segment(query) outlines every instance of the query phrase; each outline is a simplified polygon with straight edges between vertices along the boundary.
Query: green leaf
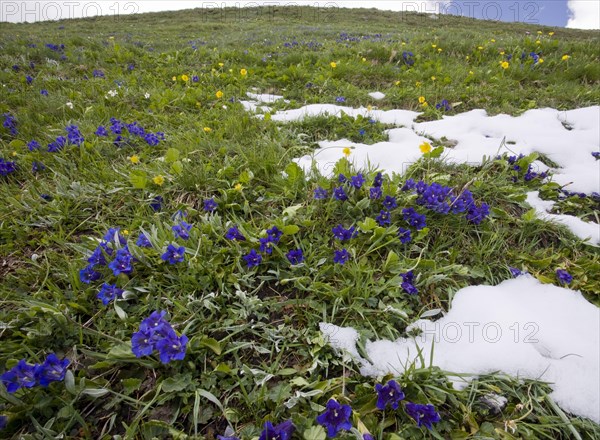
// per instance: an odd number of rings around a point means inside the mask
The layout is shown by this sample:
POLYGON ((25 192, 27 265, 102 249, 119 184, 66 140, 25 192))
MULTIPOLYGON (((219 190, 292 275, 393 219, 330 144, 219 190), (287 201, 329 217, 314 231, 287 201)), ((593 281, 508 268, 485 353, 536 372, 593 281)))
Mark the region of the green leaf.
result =
POLYGON ((390 251, 386 259, 384 266, 384 270, 388 270, 393 267, 397 265, 399 261, 399 257, 394 251, 390 251))
POLYGON ((77 392, 75 384, 74 376, 71 370, 67 370, 65 374, 64 383, 65 381, 65 387, 68 392, 72 394, 76 394, 77 392))
POLYGON ((93 388, 87 388, 82 391, 82 394, 87 395, 88 395, 95 398, 103 396, 109 393, 109 390, 104 388, 97 388, 91 389, 93 388))
POLYGON ((161 388, 163 391, 168 393, 181 391, 188 387, 192 382, 192 376, 189 372, 184 374, 177 374, 164 380, 161 385, 161 388))
POLYGON ((287 225, 282 228, 283 235, 293 235, 299 232, 300 228, 296 225, 287 225))
POLYGON ((183 165, 181 161, 176 161, 171 165, 170 170, 173 174, 181 175, 183 171, 183 165))
POLYGON ((180 151, 178 149, 174 148, 169 148, 166 153, 165 156, 165 161, 168 163, 173 163, 178 160, 180 155, 180 151))
POLYGON ((26 146, 26 143, 23 141, 18 139, 14 139, 7 145, 12 148, 17 148, 26 146))
POLYGON ((141 170, 135 170, 130 173, 129 178, 130 182, 134 188, 139 189, 145 189, 148 183, 148 180, 146 172, 141 170))
POLYGON ((254 175, 252 171, 250 170, 244 170, 240 175, 238 179, 239 182, 243 184, 247 184, 253 179, 254 175))
POLYGON ((535 220, 536 218, 536 210, 533 208, 523 214, 521 218, 525 221, 529 222, 535 220))
POLYGON ((374 229, 378 226, 377 222, 372 218, 368 217, 366 217, 363 223, 359 221, 357 224, 363 232, 368 232, 374 229))
POLYGON ((306 440, 325 440, 326 438, 326 433, 324 428, 320 425, 316 425, 309 428, 305 430, 303 434, 303 438, 306 440))
POLYGON ((436 158, 440 157, 444 150, 444 148, 445 147, 441 146, 434 149, 426 155, 427 157, 432 158, 436 158))
POLYGON ((285 218, 286 216, 288 220, 294 218, 296 215, 298 210, 300 210, 303 206, 299 204, 300 205, 296 205, 288 207, 283 210, 283 214, 285 218))
POLYGON ((121 382, 123 386, 123 393, 127 395, 131 394, 132 392, 136 391, 140 388, 142 381, 141 379, 135 378, 129 378, 127 379, 123 379, 121 382))
POLYGON ((222 352, 222 348, 220 344, 216 339, 207 337, 203 337, 199 342, 199 346, 211 349, 215 354, 220 355, 222 352))
POLYGON ((294 162, 290 162, 285 169, 285 173, 287 174, 287 179, 290 184, 293 184, 304 177, 304 172, 300 166, 294 162))

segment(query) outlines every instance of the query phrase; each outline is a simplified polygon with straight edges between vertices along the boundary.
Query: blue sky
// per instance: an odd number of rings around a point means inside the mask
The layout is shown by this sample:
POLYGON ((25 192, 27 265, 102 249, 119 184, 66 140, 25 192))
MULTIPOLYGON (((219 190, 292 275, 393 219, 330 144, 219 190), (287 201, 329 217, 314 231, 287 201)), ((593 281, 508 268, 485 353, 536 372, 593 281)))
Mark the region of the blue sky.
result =
POLYGON ((322 7, 372 7, 385 10, 450 13, 479 18, 512 22, 517 21, 538 25, 592 29, 600 29, 600 0, 419 0, 168 0, 130 0, 126 1, 104 0, 2 0, 0 4, 0 21, 21 22, 25 21, 54 20, 64 18, 75 18, 84 16, 125 14, 157 11, 215 7, 244 7, 262 5, 308 5, 322 7))

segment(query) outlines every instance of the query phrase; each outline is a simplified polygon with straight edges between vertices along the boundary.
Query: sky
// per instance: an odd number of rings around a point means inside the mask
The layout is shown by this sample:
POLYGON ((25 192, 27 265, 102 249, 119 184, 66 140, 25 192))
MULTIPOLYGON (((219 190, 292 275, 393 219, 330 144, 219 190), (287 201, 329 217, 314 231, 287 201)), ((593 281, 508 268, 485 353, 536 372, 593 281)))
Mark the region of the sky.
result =
POLYGON ((299 5, 307 5, 321 7, 371 7, 384 10, 424 12, 425 13, 446 13, 471 17, 511 22, 518 21, 532 24, 585 29, 600 29, 600 0, 471 0, 322 0, 174 0, 170 1, 146 0, 119 1, 115 0, 3 0, 0 4, 0 21, 17 22, 51 20, 85 17, 100 15, 116 15, 157 11, 189 9, 195 8, 248 7, 262 5, 270 6, 299 5))

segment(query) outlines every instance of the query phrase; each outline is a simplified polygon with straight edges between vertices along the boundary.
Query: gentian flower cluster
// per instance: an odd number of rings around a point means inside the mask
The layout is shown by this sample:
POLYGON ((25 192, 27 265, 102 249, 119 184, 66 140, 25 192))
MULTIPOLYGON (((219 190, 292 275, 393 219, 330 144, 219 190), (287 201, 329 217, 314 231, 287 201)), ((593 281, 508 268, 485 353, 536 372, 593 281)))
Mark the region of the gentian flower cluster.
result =
POLYGON ((94 69, 92 73, 93 77, 96 78, 105 78, 105 75, 103 71, 96 69, 94 69))
POLYGON ((237 227, 238 226, 234 226, 230 228, 229 228, 226 234, 225 233, 225 238, 229 240, 245 241, 246 240, 245 236, 241 233, 237 227))
POLYGON ((84 269, 80 270, 80 280, 84 283, 89 284, 102 278, 102 274, 94 268, 105 266, 112 270, 114 277, 122 273, 128 274, 133 271, 133 258, 127 246, 127 241, 120 233, 120 228, 110 228, 104 236, 103 239, 87 260, 88 264, 84 269), (109 264, 106 258, 114 255, 115 257, 109 264), (117 243, 122 247, 117 250, 117 243))
POLYGON ((214 212, 217 208, 218 207, 217 202, 213 199, 215 198, 212 198, 204 200, 203 205, 203 207, 204 211, 209 212, 214 212))
MULTIPOLYGON (((412 179, 408 179, 402 188, 405 191, 412 190, 416 191, 417 195, 416 203, 432 211, 443 214, 454 213, 452 214, 466 213, 465 218, 473 224, 480 224, 489 214, 489 207, 485 202, 479 206, 475 203, 472 193, 468 190, 463 190, 458 197, 453 194, 452 188, 441 185, 435 182, 429 185, 422 181, 415 183, 412 179)), ((424 216, 420 217, 412 208, 408 208, 402 211, 406 221, 410 224, 418 229, 425 227, 425 220, 424 216)))
POLYGON ((558 279, 560 283, 567 285, 571 283, 573 279, 573 278, 566 270, 562 269, 557 269, 556 272, 557 279, 558 279))
POLYGON ((64 379, 67 367, 71 362, 67 359, 60 360, 54 353, 50 353, 42 364, 28 364, 25 359, 21 359, 12 369, 0 375, 0 379, 4 384, 9 393, 15 393, 18 389, 25 388, 31 388, 38 385, 46 387, 52 382, 62 381, 64 379))
POLYGON ((183 262, 185 254, 185 247, 181 246, 182 247, 177 247, 172 244, 169 244, 165 252, 161 255, 161 259, 167 262, 172 265, 178 263, 183 262))
POLYGON ((155 311, 147 318, 141 322, 138 332, 134 333, 132 337, 132 351, 137 358, 150 355, 155 351, 158 351, 161 362, 166 364, 174 360, 183 360, 185 356, 188 339, 185 335, 178 336, 170 324, 164 317, 166 313, 165 311, 155 311))
POLYGON ((267 230, 267 237, 261 238, 259 239, 260 245, 260 251, 267 254, 272 254, 272 246, 279 242, 283 232, 279 230, 276 226, 274 226, 267 230))
POLYGON ((333 233, 335 238, 341 241, 346 241, 356 237, 358 234, 358 232, 354 226, 349 228, 350 229, 346 229, 340 224, 335 227, 331 229, 333 233))
POLYGON ((124 291, 116 286, 115 284, 110 284, 104 283, 101 288, 101 289, 97 295, 97 298, 100 299, 105 306, 109 304, 112 301, 117 298, 121 298, 124 291))
POLYGON ((9 113, 5 113, 1 116, 4 116, 3 127, 7 129, 12 136, 16 136, 18 132, 17 127, 17 122, 15 118, 9 113))
POLYGON ((173 231, 176 238, 180 238, 184 240, 188 240, 189 238, 189 231, 191 230, 192 226, 192 225, 182 220, 178 225, 176 225, 172 226, 172 231, 173 231))
POLYGON ((6 176, 16 171, 17 167, 16 162, 12 161, 7 161, 2 158, 0 158, 0 176, 6 176))
MULTIPOLYGON (((394 380, 390 380, 386 385, 377 384, 375 388, 378 398, 376 406, 380 410, 385 410, 388 406, 395 410, 399 407, 400 401, 404 400, 405 396, 398 383, 394 380)), ((430 404, 424 405, 407 402, 405 406, 406 413, 416 421, 419 427, 424 426, 431 431, 432 424, 441 421, 440 415, 436 411, 434 406, 430 404)))
POLYGON ((402 54, 402 58, 404 63, 408 66, 413 66, 415 62, 413 53, 409 51, 404 51, 402 54))
MULTIPOLYGON (((155 146, 159 144, 161 140, 165 139, 164 133, 160 132, 153 133, 151 132, 147 132, 136 120, 132 123, 127 123, 113 117, 109 120, 111 125, 109 127, 110 131, 116 136, 113 140, 113 144, 119 148, 122 144, 130 144, 134 137, 143 139, 149 146, 155 146), (124 137, 124 130, 127 130, 129 137, 124 137)), ((96 130, 95 134, 100 137, 105 137, 109 136, 109 133, 105 126, 100 125, 96 130)))
POLYGON ((443 100, 434 107, 439 110, 450 111, 452 108, 448 101, 448 100, 445 99, 443 100))

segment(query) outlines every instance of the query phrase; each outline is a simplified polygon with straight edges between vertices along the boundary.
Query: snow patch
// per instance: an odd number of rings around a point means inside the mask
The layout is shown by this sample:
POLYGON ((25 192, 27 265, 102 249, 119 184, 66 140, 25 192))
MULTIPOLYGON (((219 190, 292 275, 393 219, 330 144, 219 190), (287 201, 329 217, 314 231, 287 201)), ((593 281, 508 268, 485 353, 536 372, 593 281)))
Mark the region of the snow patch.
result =
POLYGON ((527 192, 527 197, 526 201, 530 206, 536 210, 536 214, 541 220, 553 221, 565 225, 575 235, 583 240, 589 240, 590 244, 600 245, 600 225, 592 222, 586 222, 574 216, 562 214, 553 214, 549 212, 554 207, 554 202, 541 199, 538 191, 527 192))
POLYGON ((372 92, 368 94, 370 97, 376 100, 381 100, 387 96, 383 93, 378 91, 374 92, 372 92))
MULTIPOLYGON (((320 327, 332 347, 346 352, 361 365, 361 374, 368 376, 401 375, 413 362, 421 366, 421 358, 427 367, 432 356, 434 365, 445 371, 457 374, 479 375, 500 372, 519 378, 534 379, 549 382, 553 390, 551 396, 565 411, 600 422, 600 314, 597 307, 586 301, 579 292, 549 284, 542 284, 528 274, 493 286, 473 286, 461 289, 454 297, 451 310, 439 321, 419 320, 411 326, 421 328, 422 334, 413 338, 401 338, 395 341, 386 340, 368 341, 365 346, 368 359, 361 358, 357 350, 358 332, 352 328, 344 328, 322 323, 320 327)), ((453 376, 453 380, 458 387, 466 385, 464 377, 453 376)))

